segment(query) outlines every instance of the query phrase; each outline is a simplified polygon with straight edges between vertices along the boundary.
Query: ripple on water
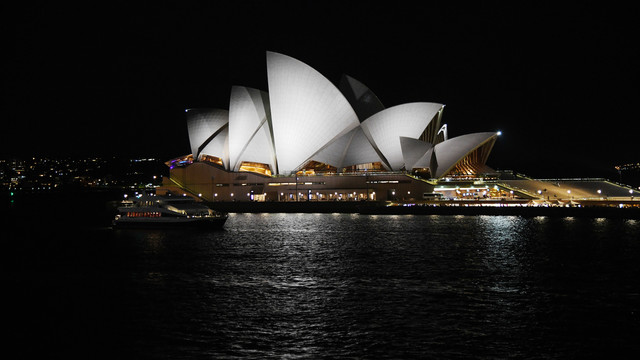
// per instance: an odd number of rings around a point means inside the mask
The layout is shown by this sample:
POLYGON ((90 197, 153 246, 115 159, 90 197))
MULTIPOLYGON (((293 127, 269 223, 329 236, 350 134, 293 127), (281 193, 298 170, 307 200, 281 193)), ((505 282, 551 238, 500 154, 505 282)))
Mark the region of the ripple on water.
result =
MULTIPOLYGON (((46 332, 74 333, 87 343, 95 342, 91 330, 117 351, 142 357, 283 358, 331 358, 520 357, 561 358, 605 355, 638 348, 640 303, 637 289, 640 224, 636 221, 603 219, 497 216, 359 216, 339 214, 232 214, 223 231, 102 231, 73 234, 94 259, 77 266, 68 250, 38 254, 41 268, 49 268, 42 282, 27 281, 21 292, 51 300, 40 288, 43 284, 72 310, 81 307, 92 322, 51 321, 46 332), (78 324, 90 330, 81 334, 70 330, 78 324), (74 297, 62 297, 61 287, 74 297)), ((70 344, 62 335, 59 344, 70 344)))

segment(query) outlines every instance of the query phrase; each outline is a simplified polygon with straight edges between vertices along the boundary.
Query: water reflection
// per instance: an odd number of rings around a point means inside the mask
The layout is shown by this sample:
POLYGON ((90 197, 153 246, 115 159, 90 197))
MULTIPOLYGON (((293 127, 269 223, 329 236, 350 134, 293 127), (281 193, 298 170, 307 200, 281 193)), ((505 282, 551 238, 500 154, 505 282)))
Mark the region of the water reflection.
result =
POLYGON ((477 357, 558 357, 590 355, 615 343, 610 339, 598 344, 582 340, 581 333, 603 329, 625 338, 620 329, 630 329, 634 320, 629 314, 639 313, 635 283, 640 271, 636 265, 640 254, 637 221, 501 216, 402 216, 334 214, 235 214, 230 216, 224 232, 154 232, 120 233, 118 243, 129 260, 127 269, 113 263, 112 267, 131 272, 132 285, 123 289, 132 300, 128 313, 134 314, 131 323, 123 324, 137 339, 135 350, 163 356, 197 354, 203 347, 211 357, 342 357, 391 358, 454 357, 461 354, 477 357), (585 315, 597 316, 598 324, 592 324, 585 315), (598 316, 596 309, 608 309, 598 316))

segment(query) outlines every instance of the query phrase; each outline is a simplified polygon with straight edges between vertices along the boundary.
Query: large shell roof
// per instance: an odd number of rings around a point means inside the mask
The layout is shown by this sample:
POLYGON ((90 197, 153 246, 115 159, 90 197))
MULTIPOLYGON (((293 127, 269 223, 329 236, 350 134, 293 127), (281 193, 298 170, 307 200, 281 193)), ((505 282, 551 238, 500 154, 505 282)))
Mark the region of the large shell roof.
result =
POLYGON ((274 170, 276 163, 272 133, 272 125, 270 115, 268 93, 247 87, 235 86, 231 90, 229 118, 229 160, 228 169, 238 171, 243 161, 264 163, 270 165, 274 170))
POLYGON ((227 110, 215 109, 187 109, 186 113, 188 133, 191 149, 194 159, 198 158, 202 151, 211 141, 215 136, 220 134, 223 127, 227 126, 229 119, 229 113, 227 110))
POLYGON ((470 134, 447 140, 435 145, 418 140, 436 114, 441 111, 444 105, 431 102, 408 103, 385 108, 373 92, 360 82, 348 76, 343 76, 340 89, 317 71, 299 60, 279 53, 267 52, 267 66, 268 92, 236 85, 231 90, 229 110, 211 109, 187 109, 187 122, 191 151, 196 161, 203 154, 215 156, 223 160, 225 168, 237 172, 244 161, 268 164, 274 174, 288 175, 313 160, 329 164, 339 169, 353 165, 380 162, 389 170, 410 170, 414 167, 433 167, 432 175, 442 176, 467 154, 479 146, 495 133, 470 134))
POLYGON ((433 177, 438 178, 442 177, 448 173, 457 163, 467 155, 490 140, 495 139, 498 135, 494 132, 481 132, 477 133, 468 134, 449 139, 436 145, 428 150, 416 163, 413 167, 419 167, 430 168, 433 177))
POLYGON ((278 160, 278 168, 280 173, 293 171, 299 167, 315 153, 321 149, 328 143, 358 126, 359 121, 355 112, 347 100, 333 84, 321 74, 314 69, 298 60, 288 56, 272 52, 267 52, 267 70, 275 149, 278 160))
POLYGON ((390 169, 395 170, 400 170, 404 165, 400 140, 400 137, 418 138, 426 128, 430 121, 442 107, 442 104, 432 103, 408 103, 395 106, 384 110, 373 115, 362 123, 362 127, 366 136, 380 153, 384 155, 386 162, 390 169))

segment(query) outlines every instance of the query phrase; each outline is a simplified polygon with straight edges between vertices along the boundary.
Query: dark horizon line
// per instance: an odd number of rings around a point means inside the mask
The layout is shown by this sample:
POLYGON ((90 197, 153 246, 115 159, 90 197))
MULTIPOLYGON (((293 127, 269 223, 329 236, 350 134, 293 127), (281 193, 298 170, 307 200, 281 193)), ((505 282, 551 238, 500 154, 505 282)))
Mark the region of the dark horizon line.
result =
MULTIPOLYGON (((585 169, 582 172, 575 168, 566 168, 565 171, 557 171, 558 169, 551 171, 537 170, 531 167, 521 170, 515 167, 489 166, 497 172, 511 172, 518 175, 535 179, 558 178, 603 178, 612 181, 617 181, 616 177, 620 176, 620 171, 615 167, 622 167, 631 164, 640 163, 640 161, 634 162, 624 161, 606 168, 590 169, 585 169), (527 175, 531 173, 535 176, 527 175)), ((82 155, 68 153, 65 155, 58 154, 52 155, 32 154, 19 156, 9 155, 0 155, 0 160, 7 161, 15 160, 26 161, 34 159, 63 160, 83 160, 87 159, 116 160, 123 160, 152 159, 163 163, 179 156, 166 156, 159 154, 118 154, 102 155, 98 154, 82 155)))

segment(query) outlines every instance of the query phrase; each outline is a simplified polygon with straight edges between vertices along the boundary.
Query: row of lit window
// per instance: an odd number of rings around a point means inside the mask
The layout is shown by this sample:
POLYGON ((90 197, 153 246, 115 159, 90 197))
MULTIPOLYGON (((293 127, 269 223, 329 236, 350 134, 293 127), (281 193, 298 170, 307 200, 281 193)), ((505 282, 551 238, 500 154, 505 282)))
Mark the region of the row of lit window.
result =
MULTIPOLYGON (((272 183, 267 183, 268 186, 294 186, 297 184, 294 182, 276 182, 272 183)), ((234 183, 231 185, 235 186, 262 186, 266 184, 261 183, 234 183)), ((325 182, 300 182, 296 185, 324 185, 327 183, 325 182)), ((218 187, 226 187, 230 186, 230 184, 226 183, 216 183, 215 186, 218 187)))
MULTIPOLYGON (((279 186, 296 185, 296 183, 294 182, 275 182, 273 183, 268 183, 269 186, 279 186)), ((327 183, 325 182, 298 182, 298 185, 324 185, 327 183)))
POLYGON ((412 181, 408 180, 367 180, 366 183, 371 184, 392 184, 405 183, 409 183, 412 181))
POLYGON ((161 213, 159 212, 127 212, 127 216, 130 217, 161 217, 161 213))

